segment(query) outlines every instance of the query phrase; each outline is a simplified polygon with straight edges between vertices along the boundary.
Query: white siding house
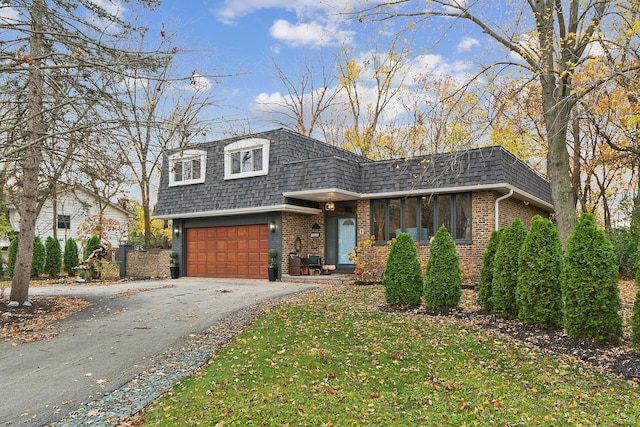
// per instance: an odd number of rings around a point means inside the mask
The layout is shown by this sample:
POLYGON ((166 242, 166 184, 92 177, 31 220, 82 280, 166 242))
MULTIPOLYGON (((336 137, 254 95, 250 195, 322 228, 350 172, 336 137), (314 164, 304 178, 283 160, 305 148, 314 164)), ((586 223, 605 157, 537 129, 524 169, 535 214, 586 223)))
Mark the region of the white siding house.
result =
MULTIPOLYGON (((47 199, 36 221, 36 235, 42 238, 43 242, 48 237, 54 235, 54 227, 56 231, 57 237, 63 247, 65 241, 69 238, 79 239, 81 225, 89 220, 94 216, 102 213, 107 220, 119 225, 119 230, 107 231, 107 237, 112 247, 118 247, 123 240, 128 237, 128 223, 134 214, 109 201, 79 187, 75 187, 58 193, 55 202, 51 197, 47 199)), ((19 232, 20 222, 19 212, 14 208, 9 210, 9 220, 15 231, 19 232)))

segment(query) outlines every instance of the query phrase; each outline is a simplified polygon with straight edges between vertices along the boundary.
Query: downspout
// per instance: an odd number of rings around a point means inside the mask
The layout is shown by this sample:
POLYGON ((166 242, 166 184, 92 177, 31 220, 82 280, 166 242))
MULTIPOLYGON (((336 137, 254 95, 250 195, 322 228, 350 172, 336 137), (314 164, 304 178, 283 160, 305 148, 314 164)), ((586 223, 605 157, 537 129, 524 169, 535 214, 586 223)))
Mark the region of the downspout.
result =
POLYGON ((512 196, 514 192, 513 189, 510 189, 509 193, 496 199, 494 203, 494 229, 497 231, 499 228, 499 202, 512 196))

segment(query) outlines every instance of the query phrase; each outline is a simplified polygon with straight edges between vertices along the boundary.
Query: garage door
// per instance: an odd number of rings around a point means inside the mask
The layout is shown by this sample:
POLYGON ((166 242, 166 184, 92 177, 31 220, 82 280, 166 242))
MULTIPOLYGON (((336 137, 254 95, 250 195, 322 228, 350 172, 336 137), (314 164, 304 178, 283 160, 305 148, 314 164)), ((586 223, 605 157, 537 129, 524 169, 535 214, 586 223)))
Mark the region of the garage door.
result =
POLYGON ((193 277, 246 278, 267 278, 268 248, 268 228, 266 224, 257 225, 219 227, 207 228, 192 228, 186 230, 186 275, 193 277))

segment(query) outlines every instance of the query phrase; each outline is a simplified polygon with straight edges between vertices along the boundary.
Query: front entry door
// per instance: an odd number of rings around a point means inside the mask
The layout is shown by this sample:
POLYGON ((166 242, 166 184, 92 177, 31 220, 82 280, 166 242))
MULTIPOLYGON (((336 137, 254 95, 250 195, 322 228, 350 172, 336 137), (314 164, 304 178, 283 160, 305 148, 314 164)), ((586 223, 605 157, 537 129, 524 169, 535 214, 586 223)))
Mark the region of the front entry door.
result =
POLYGON ((354 270, 354 266, 353 262, 349 260, 349 252, 353 251, 356 244, 356 216, 333 216, 327 218, 327 234, 326 249, 325 253, 326 257, 326 263, 336 265, 336 272, 352 273, 354 270))

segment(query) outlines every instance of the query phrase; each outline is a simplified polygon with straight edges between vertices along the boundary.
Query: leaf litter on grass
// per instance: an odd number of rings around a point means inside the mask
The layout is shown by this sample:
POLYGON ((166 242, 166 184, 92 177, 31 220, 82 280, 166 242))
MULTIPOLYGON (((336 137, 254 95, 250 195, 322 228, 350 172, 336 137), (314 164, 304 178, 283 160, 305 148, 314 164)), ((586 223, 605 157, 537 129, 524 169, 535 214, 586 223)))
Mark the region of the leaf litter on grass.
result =
POLYGON ((482 328, 467 316, 438 316, 413 310, 404 312, 382 311, 383 294, 380 286, 344 287, 325 296, 319 294, 276 308, 249 326, 215 355, 204 373, 181 382, 145 415, 148 425, 170 425, 174 423, 217 425, 339 425, 356 424, 379 425, 404 425, 426 423, 433 425, 480 425, 497 424, 546 425, 558 423, 571 425, 616 424, 630 425, 640 423, 639 393, 637 387, 601 373, 568 357, 551 357, 539 348, 493 328, 482 328))

